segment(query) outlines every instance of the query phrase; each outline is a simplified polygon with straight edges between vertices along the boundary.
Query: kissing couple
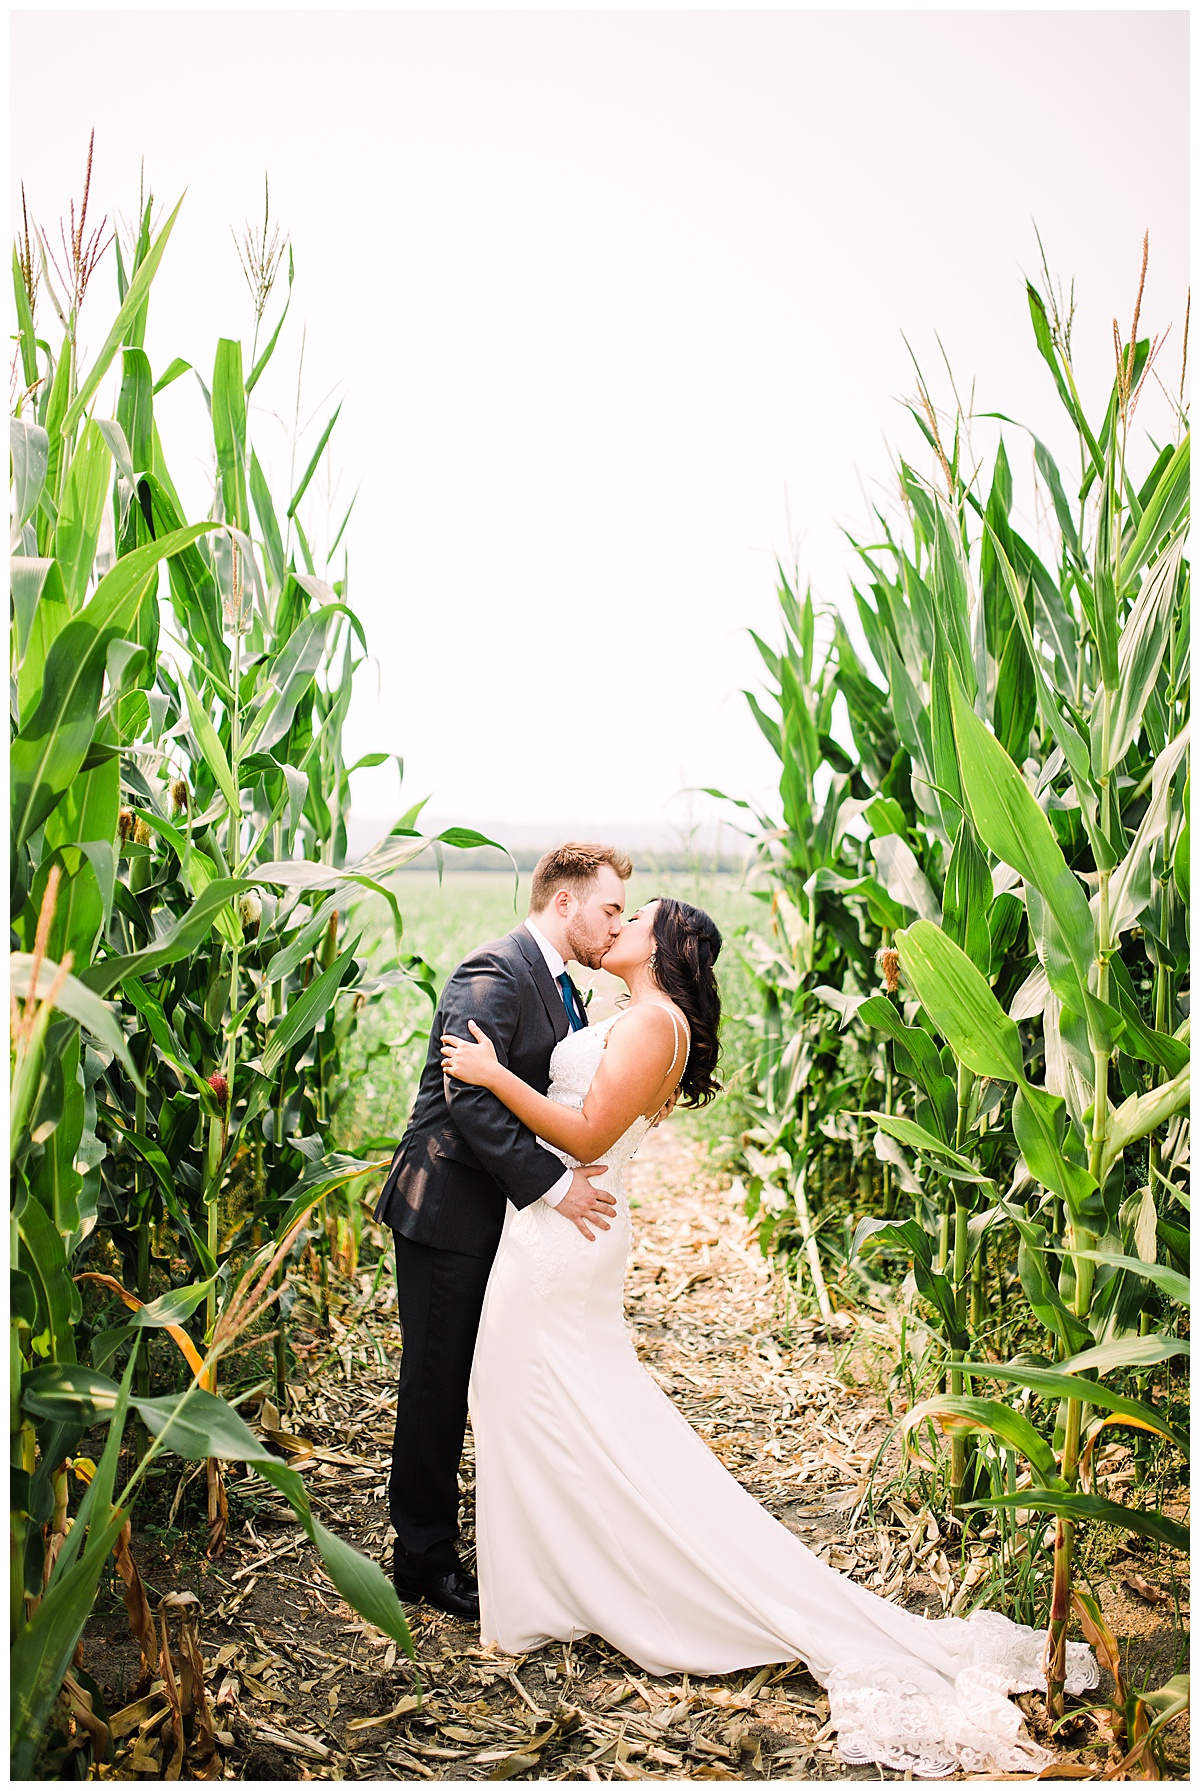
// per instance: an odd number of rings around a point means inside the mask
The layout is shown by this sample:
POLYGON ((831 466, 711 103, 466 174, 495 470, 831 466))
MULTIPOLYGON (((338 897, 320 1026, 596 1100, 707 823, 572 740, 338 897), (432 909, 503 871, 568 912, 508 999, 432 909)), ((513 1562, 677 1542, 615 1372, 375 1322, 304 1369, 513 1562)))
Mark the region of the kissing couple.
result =
MULTIPOLYGON (((1029 1738, 1009 1693, 1043 1687, 1044 1634, 989 1611, 931 1621, 871 1593, 822 1562, 728 1473, 639 1362, 624 1316, 623 1288, 632 1235, 623 1171, 658 1116, 674 1100, 697 1107, 717 1093, 720 933, 708 913, 666 896, 623 918, 631 860, 612 846, 571 842, 541 857, 533 874, 529 918, 505 938, 477 949, 456 968, 443 990, 414 1107, 375 1212, 395 1233, 402 1352, 389 1497, 398 1595, 480 1622, 482 1639, 511 1655, 596 1634, 651 1674, 724 1675, 744 1668, 802 1660, 826 1689, 842 1758, 940 1778, 955 1770, 1035 1772, 1053 1757, 1029 1738), (459 1562, 459 1469, 468 1405, 475 1443, 478 1582, 459 1562), (628 1006, 592 1026, 567 963, 609 970, 628 985, 628 1006)), ((1069 1644, 1068 1690, 1077 1693, 1098 1680, 1089 1649, 1069 1644)))

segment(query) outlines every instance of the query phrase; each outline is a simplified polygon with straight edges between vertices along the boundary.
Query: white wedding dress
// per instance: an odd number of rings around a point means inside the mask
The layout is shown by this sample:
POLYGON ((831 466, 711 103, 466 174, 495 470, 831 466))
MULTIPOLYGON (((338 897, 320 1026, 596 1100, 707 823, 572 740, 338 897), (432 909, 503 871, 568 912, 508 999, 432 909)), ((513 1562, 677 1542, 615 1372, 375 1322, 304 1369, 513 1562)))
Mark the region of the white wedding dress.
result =
MULTIPOLYGON (((769 1663, 802 1660, 826 1689, 842 1758, 942 1778, 954 1770, 1035 1772, 1052 1757, 1023 1734, 1022 1715, 1006 1694, 1045 1686, 1041 1665, 1045 1635, 991 1612, 929 1621, 863 1589, 827 1566, 744 1490, 718 1461, 639 1362, 624 1316, 624 1275, 632 1235, 622 1173, 652 1123, 640 1117, 605 1155, 607 1174, 596 1183, 617 1197, 616 1221, 589 1243, 574 1225, 540 1201, 519 1212, 510 1206, 486 1294, 472 1371, 470 1406, 475 1443, 478 1565, 482 1638, 511 1654, 596 1633, 651 1674, 715 1675, 769 1663)), ((563 1038, 552 1055, 550 1099, 580 1108, 616 1017, 563 1038)), ((1070 1644, 1068 1690, 1077 1693, 1097 1682, 1097 1666, 1087 1647, 1070 1644)))

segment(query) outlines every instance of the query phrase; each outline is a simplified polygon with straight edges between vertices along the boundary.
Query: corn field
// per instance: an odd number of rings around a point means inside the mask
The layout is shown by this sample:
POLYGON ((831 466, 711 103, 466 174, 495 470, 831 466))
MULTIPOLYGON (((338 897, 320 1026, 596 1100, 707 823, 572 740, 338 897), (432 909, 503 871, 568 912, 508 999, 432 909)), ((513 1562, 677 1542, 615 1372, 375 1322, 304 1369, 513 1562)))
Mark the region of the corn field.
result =
MULTIPOLYGON (((18 1776, 58 1770, 67 1729, 95 1731, 94 1693, 76 1649, 109 1556, 115 1554, 143 1643, 144 1684, 159 1671, 153 1625, 129 1550, 130 1512, 156 1459, 167 1453, 207 1463, 209 1552, 221 1550, 228 1516, 221 1462, 245 1462, 285 1494, 345 1599, 405 1648, 408 1631, 390 1582, 314 1517, 302 1479, 218 1394, 222 1360, 273 1322, 276 1380, 287 1372, 288 1264, 351 1249, 367 1181, 382 1165, 330 1151, 331 1122, 344 1086, 340 1055, 362 1009, 381 989, 424 972, 402 954, 402 915, 384 877, 427 846, 412 811, 356 865, 345 864, 351 774, 341 736, 366 638, 350 601, 346 517, 320 546, 304 499, 327 458, 336 410, 309 451, 293 439, 290 486, 272 494, 251 399, 271 367, 291 301, 293 259, 268 217, 242 241, 251 341, 219 340, 210 367, 152 366, 145 349, 148 306, 181 206, 159 223, 147 198, 125 240, 93 222, 90 151, 83 197, 56 239, 26 219, 12 258, 17 331, 12 430, 12 1088, 12 1768, 18 1776), (185 518, 156 420, 157 395, 186 376, 209 418, 215 490, 208 516, 185 518), (394 951, 367 966, 347 917, 348 894, 380 891, 392 914, 394 951), (85 365, 79 322, 101 268, 116 271, 117 307, 101 346, 85 365)), ((175 1766, 209 1777, 218 1767, 202 1689, 194 1711, 176 1697, 175 1766)), ((451 830, 440 841, 471 845, 480 836, 451 830)))
MULTIPOLYGON (((737 938, 757 1002, 734 1078, 748 1212, 798 1297, 831 1321, 838 1305, 884 1313, 897 1340, 896 1417, 910 1471, 964 1541, 990 1539, 979 1599, 1046 1628, 1049 1714, 1064 1719, 1065 1644, 1074 1624, 1113 1675, 1111 1726, 1126 1776, 1157 1776, 1163 1730, 1188 1704, 1184 1674, 1153 1690, 1135 1679, 1079 1566, 1088 1539, 1107 1530, 1183 1554, 1188 1431, 1190 510, 1184 346, 1169 443, 1153 443, 1136 424, 1146 383, 1166 381, 1162 338, 1115 327, 1112 389, 1084 401, 1071 355, 1073 316, 1046 278, 1027 292, 1036 350, 1078 449, 1070 468, 1005 416, 986 467, 971 446, 983 418, 937 412, 922 378, 911 414, 934 473, 899 462, 900 512, 873 516, 854 596, 866 652, 781 574, 778 642, 756 639, 767 677, 750 710, 779 762, 779 812, 739 805, 760 873, 763 921, 737 938), (1048 524, 1031 544, 1018 530, 1016 442, 1048 524), (1133 1484, 1111 1485, 1103 1465, 1115 1431, 1135 1439, 1133 1484)), ((359 861, 346 864, 352 774, 391 755, 345 761, 342 735, 367 645, 348 576, 354 504, 325 521, 337 407, 277 452, 264 393, 280 374, 296 270, 269 210, 237 243, 248 288, 245 339, 218 339, 209 365, 152 364, 145 345, 152 288, 180 215, 140 194, 132 230, 94 223, 90 150, 82 196, 56 234, 24 216, 12 260, 16 323, 11 422, 11 1759, 14 1776, 68 1776, 104 1762, 110 1732, 79 1645, 105 1574, 118 1575, 142 1659, 134 1701, 154 1683, 169 1688, 172 1778, 222 1771, 187 1594, 152 1613, 132 1548, 132 1514, 169 1455, 202 1465, 209 1555, 220 1556, 231 1523, 224 1466, 238 1462, 284 1496, 346 1603, 413 1657, 402 1608, 381 1570, 320 1522, 286 1448, 238 1415, 253 1359, 285 1411, 291 1305, 301 1264, 326 1300, 332 1271, 355 1269, 365 1207, 395 1140, 335 1149, 360 1017, 383 992, 408 984, 433 997, 431 971, 409 948, 392 874, 424 851, 494 843, 463 827, 423 834, 418 803, 359 861), (203 409, 212 469, 212 505, 190 521, 170 473, 155 401, 184 379, 203 409), (92 329, 100 281, 116 276, 108 331, 92 329)))
POLYGON ((740 808, 766 883, 767 920, 741 941, 761 1000, 755 1056, 741 1085, 750 1114, 742 1159, 763 1248, 784 1254, 797 1288, 829 1318, 835 1301, 881 1294, 901 1318, 901 1378, 914 1395, 901 1423, 912 1458, 930 1473, 966 1537, 987 1528, 999 1556, 1026 1569, 1006 1586, 1015 1616, 1049 1626, 1048 1704, 1062 1717, 1066 1635, 1073 1619, 1115 1677, 1113 1729, 1132 1775, 1155 1776, 1156 1735, 1187 1700, 1186 1678, 1150 1694, 1125 1682, 1118 1644, 1073 1569, 1082 1532, 1103 1525, 1187 1554, 1188 1534, 1146 1487, 1104 1497, 1097 1466, 1117 1427, 1134 1433, 1176 1479, 1188 1453, 1189 741, 1189 448, 1182 372, 1171 400, 1175 439, 1154 445, 1134 425, 1140 395, 1162 373, 1161 340, 1138 335, 1141 286, 1130 332, 1113 327, 1116 367, 1102 410, 1078 391, 1071 345, 1073 314, 1045 277, 1026 288, 1035 346, 1078 445, 1076 464, 1060 467, 1040 438, 1005 417, 989 462, 971 455, 972 417, 940 418, 922 378, 910 410, 934 474, 899 461, 900 520, 877 511, 857 555, 856 607, 871 663, 865 663, 836 614, 823 652, 814 598, 781 576, 779 644, 756 639, 768 685, 749 705, 779 761, 779 813, 740 808), (1040 553, 1016 528, 1011 446, 1030 454, 1053 549, 1040 553), (1031 1513, 1049 1526, 1046 1551, 1029 1551, 1031 1513), (852 746, 833 738, 841 698, 852 746))

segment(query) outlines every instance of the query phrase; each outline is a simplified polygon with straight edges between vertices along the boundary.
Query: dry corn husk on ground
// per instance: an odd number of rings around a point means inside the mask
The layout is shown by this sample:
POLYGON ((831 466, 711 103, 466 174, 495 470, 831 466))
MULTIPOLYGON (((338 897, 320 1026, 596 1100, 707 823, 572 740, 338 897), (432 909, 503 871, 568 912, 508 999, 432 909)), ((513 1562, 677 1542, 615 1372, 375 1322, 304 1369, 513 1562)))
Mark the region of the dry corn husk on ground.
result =
MULTIPOLYGON (((478 1631, 421 1607, 412 1614, 421 1696, 404 1656, 342 1604, 289 1511, 262 1482, 231 1484, 231 1540, 223 1561, 198 1573, 205 1675, 223 1776, 262 1779, 622 1780, 643 1779, 878 1779, 881 1770, 840 1763, 822 1692, 802 1666, 770 1668, 710 1680, 654 1679, 594 1639, 513 1658, 480 1648, 478 1631)), ((893 1499, 868 1524, 860 1510, 870 1467, 890 1427, 881 1395, 862 1381, 863 1347, 852 1320, 837 1315, 829 1328, 788 1316, 782 1282, 749 1242, 738 1193, 709 1175, 700 1148, 676 1126, 663 1126, 643 1147, 632 1177, 636 1245, 627 1298, 636 1343, 647 1366, 738 1479, 837 1569, 932 1616, 957 1607, 964 1597, 957 1544, 929 1513, 893 1499)), ((368 1553, 391 1554, 384 1484, 394 1410, 395 1303, 389 1270, 369 1305, 370 1274, 331 1317, 331 1335, 311 1337, 309 1375, 293 1386, 286 1414, 264 1402, 258 1424, 304 1473, 318 1514, 368 1553)), ((153 1694, 114 1722, 118 1752, 103 1776, 164 1776, 144 1748, 153 1694)), ((1100 1730, 1081 1717, 1060 1753, 1063 1776, 1101 1776, 1108 1761, 1100 1730)), ((168 1699, 160 1694, 158 1726, 169 1726, 168 1699)), ((879 1471, 884 1479, 896 1464, 891 1445, 879 1471)), ((1024 1699, 1036 1727, 1039 1699, 1024 1699)), ((469 1437, 463 1484, 472 1481, 469 1437)))

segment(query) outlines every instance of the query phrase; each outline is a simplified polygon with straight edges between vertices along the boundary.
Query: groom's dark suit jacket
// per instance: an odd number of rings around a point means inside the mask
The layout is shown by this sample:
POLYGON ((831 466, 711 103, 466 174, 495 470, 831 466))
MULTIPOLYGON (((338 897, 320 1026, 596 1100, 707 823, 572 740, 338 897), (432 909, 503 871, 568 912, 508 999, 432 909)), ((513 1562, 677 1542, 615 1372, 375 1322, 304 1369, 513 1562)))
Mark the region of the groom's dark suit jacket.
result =
POLYGON ((501 1062, 541 1093, 548 1089, 550 1053, 570 1028, 562 998, 535 940, 522 926, 504 938, 479 948, 462 962, 448 980, 432 1024, 429 1049, 410 1122, 396 1152, 374 1216, 411 1241, 474 1256, 491 1256, 499 1242, 507 1199, 520 1209, 540 1198, 563 1174, 563 1164, 488 1090, 443 1078, 440 1059, 443 1032, 471 1039, 467 1021, 473 1019, 491 1039, 501 1062))

